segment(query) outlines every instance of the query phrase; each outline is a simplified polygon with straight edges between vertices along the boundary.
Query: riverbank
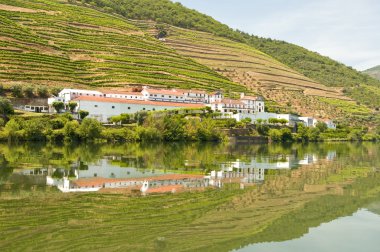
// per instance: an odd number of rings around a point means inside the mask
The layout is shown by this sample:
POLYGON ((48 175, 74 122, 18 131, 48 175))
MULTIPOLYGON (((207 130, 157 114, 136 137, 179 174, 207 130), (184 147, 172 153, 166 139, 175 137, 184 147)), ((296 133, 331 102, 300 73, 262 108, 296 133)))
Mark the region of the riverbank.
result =
POLYGON ((28 114, 18 114, 11 116, 8 122, 0 121, 0 141, 23 142, 23 141, 56 142, 164 142, 219 142, 228 141, 246 143, 291 142, 349 141, 380 141, 380 129, 369 129, 365 127, 353 127, 338 125, 337 129, 328 129, 325 124, 319 124, 315 127, 307 127, 300 123, 293 127, 275 124, 252 124, 248 121, 237 122, 233 119, 222 119, 214 118, 214 114, 207 112, 203 114, 180 113, 173 112, 139 113, 131 115, 123 115, 117 118, 117 122, 108 125, 104 125, 94 119, 88 118, 77 120, 70 113, 54 115, 28 114))

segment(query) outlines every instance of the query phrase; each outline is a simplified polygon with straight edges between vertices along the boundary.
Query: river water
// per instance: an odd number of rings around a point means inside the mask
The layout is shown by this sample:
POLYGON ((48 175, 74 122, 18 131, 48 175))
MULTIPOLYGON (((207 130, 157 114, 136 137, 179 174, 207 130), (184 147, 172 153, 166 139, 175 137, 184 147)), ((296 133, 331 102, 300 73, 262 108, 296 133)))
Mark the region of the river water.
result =
POLYGON ((118 145, 96 144, 74 145, 24 144, 0 144, 0 234, 0 247, 5 251, 42 249, 49 250, 162 251, 379 251, 380 240, 376 237, 380 232, 380 145, 372 143, 329 143, 280 145, 178 144, 128 144, 118 145), (59 182, 68 177, 71 183, 104 179, 108 181, 141 180, 168 175, 203 176, 208 182, 194 186, 186 181, 188 190, 169 194, 133 195, 117 191, 74 193, 62 193, 57 186, 47 184, 47 177, 59 182), (209 183, 210 174, 214 174, 216 183, 209 183), (217 173, 224 175, 218 179, 217 173))

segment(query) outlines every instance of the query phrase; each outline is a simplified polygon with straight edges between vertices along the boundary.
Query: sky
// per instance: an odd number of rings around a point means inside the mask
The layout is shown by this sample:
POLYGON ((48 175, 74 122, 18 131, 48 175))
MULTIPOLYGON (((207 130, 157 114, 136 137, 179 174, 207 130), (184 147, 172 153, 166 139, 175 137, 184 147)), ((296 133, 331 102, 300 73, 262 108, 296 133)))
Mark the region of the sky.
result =
POLYGON ((268 37, 293 43, 314 51, 360 70, 364 70, 375 66, 380 65, 380 0, 375 0, 176 0, 185 6, 211 16, 217 20, 239 30, 263 37, 268 37))

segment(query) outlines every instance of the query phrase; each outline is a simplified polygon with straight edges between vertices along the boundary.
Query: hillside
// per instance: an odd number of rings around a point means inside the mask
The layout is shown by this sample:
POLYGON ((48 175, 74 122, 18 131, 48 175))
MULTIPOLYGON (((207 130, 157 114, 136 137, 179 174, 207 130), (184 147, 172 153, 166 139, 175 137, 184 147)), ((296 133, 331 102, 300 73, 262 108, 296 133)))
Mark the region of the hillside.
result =
POLYGON ((380 82, 332 60, 297 46, 282 42, 259 38, 233 30, 210 17, 167 0, 98 0, 94 1, 58 0, 0 0, 0 82, 6 86, 18 83, 25 85, 45 85, 63 87, 123 87, 133 85, 155 85, 169 87, 194 88, 209 90, 221 89, 232 96, 242 92, 261 94, 266 98, 269 110, 279 112, 292 112, 324 119, 335 118, 342 122, 362 124, 375 123, 380 105, 380 82), (165 37, 165 41, 159 41, 156 37, 161 32, 165 37))
POLYGON ((380 66, 375 66, 377 67, 374 67, 370 69, 363 71, 363 73, 370 75, 370 76, 379 80, 380 80, 380 66))
POLYGON ((0 0, 0 81, 6 84, 20 83, 27 84, 39 84, 59 86, 68 86, 89 85, 97 87, 110 86, 123 86, 127 84, 143 84, 199 88, 214 90, 222 88, 239 92, 247 90, 241 85, 235 84, 212 70, 188 58, 183 57, 157 40, 147 35, 127 20, 106 14, 84 7, 70 5, 62 1, 44 0, 25 1, 17 0, 0 0))
MULTIPOLYGON (((340 87, 344 88, 345 93, 356 101, 372 108, 380 108, 380 81, 374 79, 368 76, 329 58, 296 45, 281 41, 274 40, 251 35, 240 31, 236 31, 206 15, 200 13, 194 10, 186 8, 179 3, 174 3, 168 0, 117 0, 112 1, 106 0, 83 0, 82 2, 88 3, 92 6, 96 6, 102 10, 109 12, 115 12, 123 16, 131 19, 148 20, 153 20, 159 23, 164 23, 183 28, 206 32, 250 45, 276 59, 309 78, 326 86, 340 87)), ((74 2, 80 2, 76 0, 71 0, 74 2)))

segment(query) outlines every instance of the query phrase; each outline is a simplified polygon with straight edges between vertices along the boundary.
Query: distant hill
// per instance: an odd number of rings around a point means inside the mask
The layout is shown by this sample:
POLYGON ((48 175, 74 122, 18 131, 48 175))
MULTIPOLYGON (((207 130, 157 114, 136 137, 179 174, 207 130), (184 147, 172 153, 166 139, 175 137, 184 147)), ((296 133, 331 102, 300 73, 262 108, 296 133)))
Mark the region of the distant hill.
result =
POLYGON ((261 94, 266 98, 269 110, 281 112, 291 112, 313 116, 322 119, 337 119, 342 122, 368 125, 380 123, 379 111, 380 105, 380 82, 366 75, 333 60, 295 45, 284 42, 252 36, 232 29, 208 16, 167 0, 4 0, 0 0, 0 84, 11 85, 16 83, 65 87, 123 87, 131 85, 151 85, 212 90, 222 89, 229 95, 234 96, 241 92, 261 94), (165 39, 158 40, 157 36, 165 39))
POLYGON ((365 74, 371 75, 370 76, 379 80, 380 80, 380 65, 375 67, 374 67, 370 69, 363 71, 365 74))

